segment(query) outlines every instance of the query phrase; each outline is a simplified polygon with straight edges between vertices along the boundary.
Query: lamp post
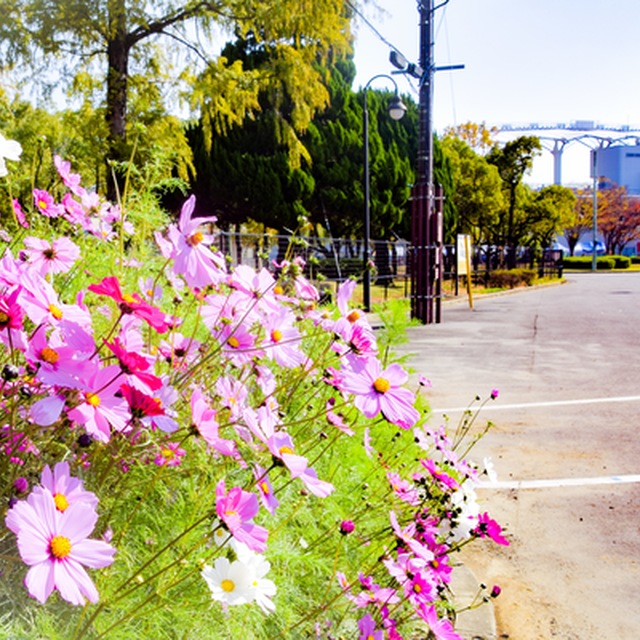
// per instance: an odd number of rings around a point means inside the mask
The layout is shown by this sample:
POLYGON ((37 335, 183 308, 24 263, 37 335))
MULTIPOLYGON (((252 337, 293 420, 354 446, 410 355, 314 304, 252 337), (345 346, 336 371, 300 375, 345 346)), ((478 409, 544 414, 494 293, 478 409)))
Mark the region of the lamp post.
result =
POLYGON ((371 273, 369 268, 370 250, 370 182, 369 151, 369 119, 367 97, 367 93, 370 86, 375 80, 383 78, 390 80, 394 84, 395 94, 388 106, 389 116, 394 120, 400 120, 406 112, 406 107, 399 96, 397 83, 391 76, 384 74, 378 74, 370 79, 363 88, 363 136, 364 158, 364 197, 365 201, 364 218, 363 279, 363 307, 368 313, 371 309, 371 273))

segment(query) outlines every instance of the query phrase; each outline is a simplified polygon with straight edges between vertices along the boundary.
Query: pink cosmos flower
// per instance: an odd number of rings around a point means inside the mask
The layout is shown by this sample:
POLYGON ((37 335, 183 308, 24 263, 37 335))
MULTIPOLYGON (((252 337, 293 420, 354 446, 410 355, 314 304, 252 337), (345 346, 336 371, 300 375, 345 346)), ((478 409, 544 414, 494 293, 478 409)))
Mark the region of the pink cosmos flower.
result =
POLYGON ((168 230, 168 238, 171 245, 171 256, 174 260, 173 271, 183 276, 190 287, 201 289, 212 284, 216 284, 222 282, 226 276, 225 270, 225 261, 222 255, 213 253, 206 245, 211 242, 211 238, 199 231, 201 225, 215 222, 217 218, 213 216, 193 219, 193 213, 195 206, 195 197, 191 196, 183 205, 177 227, 171 224, 168 230))
POLYGON ((95 526, 98 516, 94 508, 85 502, 75 502, 62 512, 57 509, 54 497, 50 491, 41 487, 36 487, 25 501, 20 501, 9 510, 5 519, 6 526, 16 534, 19 553, 24 562, 30 567, 25 579, 25 585, 30 595, 42 603, 46 601, 54 589, 58 590, 62 598, 75 605, 83 606, 87 599, 95 604, 99 599, 99 593, 83 566, 102 568, 111 564, 116 550, 104 541, 88 539, 95 526))
POLYGON ((366 576, 360 571, 358 578, 363 588, 357 595, 351 598, 358 608, 366 607, 374 603, 376 603, 382 606, 398 603, 400 599, 395 589, 388 587, 381 587, 373 581, 372 576, 366 576))
POLYGON ((71 193, 66 193, 62 199, 62 205, 64 208, 64 212, 63 216, 72 224, 81 226, 83 228, 88 227, 89 223, 87 217, 87 213, 83 205, 75 199, 71 193))
POLYGON ((380 413, 390 422, 405 429, 412 427, 419 420, 419 414, 413 405, 415 398, 414 394, 402 386, 408 381, 408 373, 399 365, 394 363, 384 370, 377 358, 364 359, 347 356, 347 364, 343 371, 342 390, 351 393, 355 396, 355 404, 367 418, 372 418, 380 413))
POLYGON ((76 304, 66 304, 61 302, 57 293, 51 284, 36 272, 30 270, 21 274, 21 281, 22 289, 19 297, 19 301, 28 317, 37 325, 45 322, 57 327, 63 321, 73 322, 90 332, 91 329, 91 315, 86 309, 76 304))
POLYGON ((87 433, 95 439, 105 443, 109 441, 112 428, 118 431, 124 431, 131 417, 127 403, 119 394, 121 382, 121 371, 119 365, 113 365, 100 369, 95 369, 85 380, 81 387, 81 402, 67 413, 69 419, 78 424, 83 425, 87 433))
POLYGON ((160 450, 153 463, 159 466, 180 466, 182 457, 187 453, 184 449, 180 448, 179 443, 172 442, 168 442, 160 445, 160 450))
POLYGON ((231 416, 234 420, 241 416, 246 404, 248 393, 247 387, 243 383, 228 376, 222 376, 216 382, 215 389, 220 398, 221 405, 230 410, 231 416))
POLYGON ((192 337, 187 337, 177 332, 172 332, 169 340, 162 340, 158 347, 159 352, 168 363, 173 367, 184 370, 198 358, 201 343, 196 340, 192 337))
POLYGON ((13 210, 17 221, 18 221, 19 225, 27 229, 31 227, 22 208, 19 200, 14 198, 12 202, 13 210))
POLYGON ((47 384, 77 388, 81 385, 81 381, 93 368, 92 364, 86 359, 77 358, 76 356, 82 356, 75 347, 67 343, 60 332, 55 331, 47 338, 44 328, 40 327, 32 335, 25 354, 27 361, 37 370, 35 377, 47 384))
POLYGON ((243 324, 235 326, 231 325, 224 325, 220 331, 214 333, 214 337, 218 340, 222 347, 223 354, 230 359, 233 364, 239 367, 249 364, 254 358, 263 356, 263 352, 255 348, 256 338, 243 324))
POLYGON ((63 236, 51 242, 35 237, 25 237, 24 242, 28 250, 29 262, 36 271, 42 275, 46 275, 49 273, 64 273, 70 270, 80 255, 80 249, 70 240, 63 236))
POLYGON ((408 481, 403 479, 396 473, 392 472, 387 472, 387 478, 396 496, 401 500, 413 506, 420 504, 420 499, 417 491, 413 485, 408 481))
POLYGON ((64 209, 61 205, 56 204, 52 196, 47 191, 38 189, 34 189, 33 192, 34 203, 37 210, 43 215, 50 218, 54 218, 58 217, 63 213, 64 209))
POLYGON ((56 508, 59 512, 63 512, 71 505, 77 502, 81 502, 87 504, 95 509, 98 504, 98 497, 92 492, 86 491, 81 480, 75 477, 71 476, 68 462, 64 461, 56 464, 52 471, 48 464, 43 469, 40 481, 42 486, 49 491, 53 496, 56 508))
POLYGON ((344 433, 350 436, 353 436, 355 432, 346 424, 342 415, 333 411, 335 404, 335 398, 330 398, 325 404, 327 421, 344 433))
POLYGON ((168 383, 168 379, 163 376, 163 385, 154 394, 153 399, 163 411, 146 416, 140 417, 140 422, 147 427, 154 429, 159 429, 167 433, 173 433, 179 429, 179 425, 176 419, 178 413, 172 408, 180 397, 176 389, 168 383))
POLYGON ((240 455, 235 441, 224 439, 219 436, 219 425, 217 419, 217 412, 210 407, 200 388, 195 388, 190 399, 192 425, 210 447, 219 453, 239 459, 240 455))
POLYGON ((159 333, 165 333, 170 327, 165 314, 157 308, 144 301, 139 294, 135 293, 130 295, 122 293, 118 279, 113 276, 103 278, 101 283, 89 285, 88 290, 100 295, 105 295, 113 299, 117 304, 122 314, 132 314, 146 322, 159 333))
POLYGON ((8 330, 12 329, 18 331, 22 330, 24 312, 22 308, 17 302, 20 291, 18 287, 8 292, 4 292, 0 293, 0 331, 7 329, 8 330))
POLYGON ((433 460, 429 458, 425 459, 421 459, 420 462, 433 478, 438 481, 444 486, 450 489, 457 490, 460 486, 458 482, 446 472, 441 470, 438 464, 433 460))
POLYGON ((71 163, 62 159, 62 157, 56 154, 54 157, 54 165, 64 185, 74 193, 79 194, 79 187, 81 180, 81 176, 78 174, 71 173, 71 163))
POLYGON ((267 471, 258 465, 255 465, 253 470, 259 492, 260 499, 263 506, 273 515, 276 509, 279 505, 279 500, 275 497, 273 487, 269 479, 267 471))
POLYGON ((245 544, 254 551, 261 553, 266 550, 266 542, 268 535, 267 529, 253 523, 252 520, 259 510, 258 498, 252 493, 244 491, 239 487, 235 487, 226 492, 224 479, 218 483, 216 490, 216 511, 219 517, 225 524, 235 539, 245 544))
POLYGON ((266 334, 262 344, 267 356, 272 359, 279 365, 286 368, 293 368, 305 362, 308 357, 300 350, 301 336, 297 328, 293 326, 296 317, 287 309, 282 309, 277 313, 271 313, 264 319, 263 324, 266 334))
POLYGON ((376 624, 371 615, 367 613, 358 622, 358 626, 360 633, 359 640, 384 640, 384 631, 380 629, 376 629, 376 624))
POLYGON ((502 534, 502 527, 494 520, 490 518, 489 514, 486 512, 478 515, 478 524, 474 531, 480 538, 488 537, 497 543, 505 546, 509 546, 509 542, 502 534))
POLYGON ((309 491, 318 497, 326 497, 334 491, 334 486, 327 482, 319 479, 315 470, 308 466, 308 461, 305 457, 295 454, 293 441, 288 433, 278 432, 272 435, 267 441, 267 445, 274 458, 280 459, 290 472, 293 478, 299 478, 305 485, 309 491))
POLYGON ((417 607, 417 612, 420 616, 428 625, 436 640, 463 640, 465 639, 454 631, 452 623, 446 618, 439 618, 434 605, 428 606, 422 603, 417 607))

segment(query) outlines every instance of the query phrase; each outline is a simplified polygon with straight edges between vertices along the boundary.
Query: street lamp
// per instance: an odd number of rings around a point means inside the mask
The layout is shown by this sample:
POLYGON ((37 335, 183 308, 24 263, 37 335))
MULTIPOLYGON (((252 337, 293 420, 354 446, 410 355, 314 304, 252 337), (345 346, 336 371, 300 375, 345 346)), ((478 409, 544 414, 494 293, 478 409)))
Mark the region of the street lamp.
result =
POLYGON ((364 196, 365 200, 364 223, 363 280, 363 306, 365 311, 371 311, 371 298, 370 294, 371 282, 371 274, 369 269, 370 247, 370 183, 369 160, 369 118, 367 100, 367 92, 373 81, 382 78, 390 80, 394 84, 395 94, 388 106, 388 113, 392 120, 400 120, 406 112, 406 107, 399 96, 397 83, 390 75, 380 74, 371 78, 363 88, 363 135, 364 157, 364 196))

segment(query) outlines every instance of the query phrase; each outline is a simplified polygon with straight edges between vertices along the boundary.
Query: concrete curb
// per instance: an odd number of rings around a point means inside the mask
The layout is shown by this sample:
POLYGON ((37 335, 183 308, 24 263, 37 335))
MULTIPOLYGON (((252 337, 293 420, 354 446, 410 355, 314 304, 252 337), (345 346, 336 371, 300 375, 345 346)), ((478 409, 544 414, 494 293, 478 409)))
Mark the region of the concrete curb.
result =
MULTIPOLYGON (((490 600, 475 608, 465 610, 458 614, 455 623, 455 631, 466 640, 497 640, 497 632, 493 602, 490 600)), ((480 583, 468 568, 464 564, 454 565, 450 587, 453 595, 453 601, 456 609, 463 609, 473 603, 477 604, 480 583)))

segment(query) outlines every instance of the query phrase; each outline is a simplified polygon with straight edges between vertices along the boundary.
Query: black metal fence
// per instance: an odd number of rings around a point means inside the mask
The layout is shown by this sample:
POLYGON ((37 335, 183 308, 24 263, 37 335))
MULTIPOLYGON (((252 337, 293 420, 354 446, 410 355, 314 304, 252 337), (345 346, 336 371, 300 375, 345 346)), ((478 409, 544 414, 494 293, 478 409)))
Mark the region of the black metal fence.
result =
MULTIPOLYGON (((295 237, 281 235, 226 232, 215 230, 216 243, 229 258, 231 266, 246 264, 258 269, 263 268, 274 271, 277 263, 300 255, 306 262, 305 273, 310 279, 335 285, 350 278, 362 280, 364 253, 362 240, 345 238, 295 237)), ((373 285, 384 287, 386 293, 390 288, 401 289, 400 296, 409 298, 411 294, 411 267, 412 247, 407 241, 399 239, 385 241, 379 240, 371 242, 370 253, 373 285)), ((534 270, 539 277, 562 277, 562 252, 558 250, 544 250, 541 254, 525 248, 516 253, 515 267, 522 269, 534 270)), ((504 248, 482 246, 472 248, 470 259, 473 284, 488 285, 492 272, 501 268, 505 261, 504 248)), ((444 245, 437 249, 442 252, 442 281, 457 285, 458 275, 456 249, 455 245, 444 245)), ((457 294, 457 286, 450 286, 451 293, 457 294)))

